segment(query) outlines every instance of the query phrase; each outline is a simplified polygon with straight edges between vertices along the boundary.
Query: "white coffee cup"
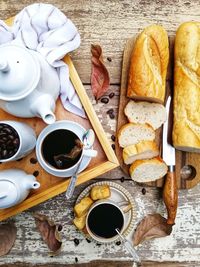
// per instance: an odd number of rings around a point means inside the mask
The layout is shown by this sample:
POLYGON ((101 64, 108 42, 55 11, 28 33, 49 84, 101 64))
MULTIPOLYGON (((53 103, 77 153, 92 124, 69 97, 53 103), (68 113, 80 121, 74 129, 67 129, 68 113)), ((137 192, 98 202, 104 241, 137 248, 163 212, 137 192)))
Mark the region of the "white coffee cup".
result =
POLYGON ((36 144, 36 136, 34 130, 28 125, 24 123, 15 121, 8 121, 4 120, 6 121, 0 121, 0 124, 5 124, 12 127, 17 133, 19 137, 19 145, 18 149, 14 155, 9 158, 5 159, 0 159, 0 162, 5 162, 14 161, 18 159, 22 158, 31 152, 34 148, 36 144))
MULTIPOLYGON (((101 199, 103 200, 96 201, 90 208, 87 214, 86 219, 86 229, 89 235, 96 241, 100 243, 108 243, 116 241, 119 237, 117 233, 113 236, 108 238, 107 237, 103 237, 95 233, 91 228, 89 222, 89 218, 94 210, 96 208, 99 206, 104 204, 108 204, 114 206, 119 213, 123 222, 121 229, 118 229, 121 234, 123 234, 124 228, 125 218, 124 214, 130 210, 131 206, 131 204, 130 203, 125 201, 117 203, 111 200, 105 199, 101 199)), ((103 209, 105 212, 104 216, 101 218, 106 221, 109 218, 106 218, 106 213, 105 209, 106 209, 105 205, 104 205, 103 209)), ((102 224, 98 226, 100 228, 102 224)), ((115 231, 114 227, 113 225, 113 230, 115 231)), ((116 228, 118 228, 117 225, 116 228)))
POLYGON ((74 174, 83 158, 84 157, 96 157, 97 153, 97 151, 92 149, 86 149, 83 147, 80 158, 79 159, 74 165, 69 168, 63 169, 59 169, 53 166, 48 162, 45 159, 42 152, 42 146, 45 139, 49 134, 57 130, 67 130, 72 132, 73 133, 82 141, 83 134, 86 132, 86 129, 84 128, 79 124, 75 122, 67 120, 63 120, 61 121, 57 121, 54 123, 45 127, 38 137, 36 147, 36 154, 38 161, 43 168, 49 173, 55 176, 66 178, 73 175, 74 174))

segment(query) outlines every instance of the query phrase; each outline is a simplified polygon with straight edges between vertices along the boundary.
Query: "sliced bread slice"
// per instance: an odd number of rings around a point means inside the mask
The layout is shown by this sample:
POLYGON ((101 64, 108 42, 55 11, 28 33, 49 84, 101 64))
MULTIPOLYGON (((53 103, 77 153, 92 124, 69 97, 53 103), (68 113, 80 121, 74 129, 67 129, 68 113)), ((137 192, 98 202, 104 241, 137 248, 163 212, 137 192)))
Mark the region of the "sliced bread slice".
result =
POLYGON ((159 150, 157 146, 155 141, 145 141, 147 140, 136 143, 138 144, 128 146, 123 149, 123 159, 125 164, 131 164, 135 161, 141 159, 150 159, 155 157, 159 155, 159 150))
POLYGON ((150 125, 146 124, 141 124, 130 123, 123 125, 120 129, 118 133, 118 140, 119 144, 121 147, 125 147, 131 145, 139 143, 141 141, 145 140, 149 140, 151 141, 155 139, 155 132, 153 128, 150 125))
POLYGON ((143 124, 146 123, 150 125, 155 129, 157 129, 166 121, 167 117, 166 111, 165 107, 161 104, 145 102, 137 102, 130 100, 132 101, 129 101, 124 110, 124 112, 130 122, 143 124))
POLYGON ((131 165, 129 170, 131 178, 135 181, 140 183, 145 182, 149 182, 154 181, 161 178, 165 175, 166 175, 168 169, 166 164, 165 163, 160 157, 155 157, 157 158, 141 160, 137 160, 131 165))

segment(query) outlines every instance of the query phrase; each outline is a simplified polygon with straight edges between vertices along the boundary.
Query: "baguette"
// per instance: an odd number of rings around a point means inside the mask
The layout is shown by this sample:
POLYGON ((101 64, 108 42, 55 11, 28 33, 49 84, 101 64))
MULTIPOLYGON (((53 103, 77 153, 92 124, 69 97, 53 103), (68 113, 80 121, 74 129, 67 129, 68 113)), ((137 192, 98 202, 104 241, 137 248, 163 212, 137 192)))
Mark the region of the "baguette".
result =
POLYGON ((124 112, 130 122, 143 124, 146 123, 150 125, 155 129, 157 129, 166 121, 167 117, 166 110, 164 106, 160 104, 156 103, 142 102, 136 102, 132 100, 130 101, 129 101, 124 110, 124 112))
POLYGON ((137 160, 131 165, 129 170, 131 178, 135 181, 140 183, 145 182, 149 182, 154 181, 161 178, 165 175, 166 175, 168 169, 166 164, 165 163, 160 157, 155 157, 157 158, 142 160, 137 160))
POLYGON ((127 93, 127 97, 137 99, 163 103, 165 97, 166 77, 169 58, 169 46, 167 33, 163 27, 158 25, 152 25, 146 28, 145 28, 143 32, 139 34, 135 42, 134 48, 131 56, 131 60, 129 73, 127 93))
POLYGON ((177 149, 190 152, 196 152, 200 153, 200 63, 200 32, 199 30, 200 26, 200 22, 185 22, 178 28, 175 39, 174 60, 174 114, 173 135, 172 133, 174 147, 177 149))
POLYGON ((146 124, 141 124, 129 123, 124 125, 120 128, 120 129, 118 133, 118 140, 120 147, 124 147, 123 148, 130 145, 136 144, 139 142, 144 140, 151 141, 155 139, 155 132, 153 128, 150 125, 146 124))
POLYGON ((123 159, 125 164, 131 164, 135 161, 141 159, 150 159, 155 157, 159 155, 159 151, 155 141, 142 141, 137 144, 128 146, 123 149, 123 159))

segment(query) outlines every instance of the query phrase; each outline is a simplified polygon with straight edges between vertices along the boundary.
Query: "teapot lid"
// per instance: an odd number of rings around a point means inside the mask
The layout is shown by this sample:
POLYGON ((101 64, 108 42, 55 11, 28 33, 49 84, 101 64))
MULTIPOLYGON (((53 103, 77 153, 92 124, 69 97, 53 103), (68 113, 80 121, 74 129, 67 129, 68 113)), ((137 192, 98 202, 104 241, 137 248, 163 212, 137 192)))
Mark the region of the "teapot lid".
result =
POLYGON ((1 45, 0 48, 0 99, 8 101, 13 101, 18 100, 24 98, 34 90, 38 84, 40 77, 40 66, 39 62, 33 54, 27 48, 10 44, 8 45, 1 45))
POLYGON ((10 207, 16 204, 18 198, 18 194, 16 186, 11 182, 7 180, 0 180, 0 209, 10 207))

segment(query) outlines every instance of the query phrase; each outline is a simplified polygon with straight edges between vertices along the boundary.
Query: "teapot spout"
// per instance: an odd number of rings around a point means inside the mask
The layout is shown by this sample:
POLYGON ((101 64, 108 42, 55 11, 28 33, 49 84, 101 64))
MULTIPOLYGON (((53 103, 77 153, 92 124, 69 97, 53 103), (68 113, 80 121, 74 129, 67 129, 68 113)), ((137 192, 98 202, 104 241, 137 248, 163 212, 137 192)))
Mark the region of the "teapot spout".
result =
POLYGON ((26 189, 30 190, 31 189, 38 189, 40 187, 40 183, 36 181, 34 176, 33 175, 29 175, 30 177, 31 178, 27 181, 26 185, 26 189))
POLYGON ((31 105, 31 109, 34 114, 39 117, 41 117, 46 124, 51 124, 55 122, 56 120, 55 114, 53 112, 55 109, 55 102, 52 96, 47 94, 43 94, 35 100, 33 104, 31 105))

